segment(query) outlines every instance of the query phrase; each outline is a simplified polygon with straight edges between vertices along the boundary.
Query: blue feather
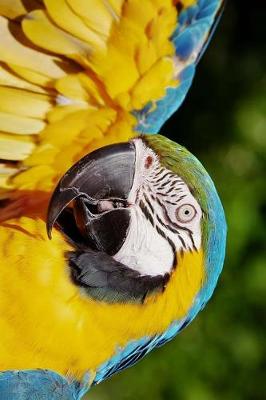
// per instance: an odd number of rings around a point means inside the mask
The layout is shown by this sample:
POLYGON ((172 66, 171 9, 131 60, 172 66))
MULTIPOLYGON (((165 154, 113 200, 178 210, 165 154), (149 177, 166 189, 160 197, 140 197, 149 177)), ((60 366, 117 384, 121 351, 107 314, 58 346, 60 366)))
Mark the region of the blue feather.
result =
POLYGON ((116 354, 109 360, 100 366, 96 374, 93 384, 96 384, 116 373, 134 364, 142 358, 154 348, 161 346, 172 339, 193 320, 196 316, 203 308, 212 295, 223 266, 225 254, 226 232, 226 222, 223 208, 220 200, 212 180, 200 162, 191 154, 187 156, 186 161, 188 170, 193 170, 197 177, 198 187, 205 187, 207 202, 207 206, 208 224, 209 228, 207 242, 204 250, 205 258, 205 265, 207 278, 204 285, 197 295, 186 316, 180 320, 174 321, 168 329, 162 334, 151 337, 148 336, 136 341, 131 341, 124 349, 118 349, 116 354))
POLYGON ((168 88, 165 97, 154 104, 149 103, 141 110, 134 110, 133 115, 137 118, 138 122, 135 128, 136 131, 143 134, 146 133, 151 134, 158 133, 161 127, 165 122, 180 106, 184 100, 187 93, 192 83, 195 72, 195 68, 207 46, 214 30, 217 25, 215 19, 219 20, 220 11, 223 0, 198 0, 197 4, 190 7, 184 10, 180 13, 177 27, 172 37, 172 41, 175 47, 177 61, 183 68, 176 78, 180 81, 179 86, 175 88, 168 88))
POLYGON ((88 377, 85 378, 83 383, 73 381, 69 381, 64 377, 52 371, 39 369, 37 370, 8 371, 0 373, 0 399, 3 400, 79 400, 84 395, 88 388, 88 377))

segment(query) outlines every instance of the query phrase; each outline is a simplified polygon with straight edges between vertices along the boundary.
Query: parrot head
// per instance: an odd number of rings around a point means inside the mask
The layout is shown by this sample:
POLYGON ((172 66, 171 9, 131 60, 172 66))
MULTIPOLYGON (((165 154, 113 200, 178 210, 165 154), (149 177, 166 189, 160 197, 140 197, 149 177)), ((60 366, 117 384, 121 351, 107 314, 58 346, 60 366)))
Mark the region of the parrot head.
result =
MULTIPOLYGON (((149 294, 164 291, 174 270, 178 268, 178 260, 188 253, 192 255, 202 251, 204 260, 204 273, 199 299, 195 299, 200 309, 211 296, 222 268, 225 250, 226 226, 223 209, 211 178, 198 160, 185 148, 162 136, 145 135, 135 138, 128 142, 110 145, 94 151, 83 158, 67 171, 60 181, 54 192, 50 202, 47 221, 47 230, 50 238, 54 223, 66 235, 77 250, 68 256, 72 279, 78 285, 90 296, 99 300, 115 302, 143 302, 149 294)), ((186 265, 188 275, 191 266, 186 265)))

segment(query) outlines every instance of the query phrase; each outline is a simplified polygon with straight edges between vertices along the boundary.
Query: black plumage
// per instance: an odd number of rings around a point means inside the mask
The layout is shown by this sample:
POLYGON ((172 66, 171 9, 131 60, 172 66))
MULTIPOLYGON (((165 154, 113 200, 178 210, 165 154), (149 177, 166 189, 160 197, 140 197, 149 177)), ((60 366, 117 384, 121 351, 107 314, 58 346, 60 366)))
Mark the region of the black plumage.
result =
POLYGON ((73 282, 84 289, 86 294, 95 299, 112 303, 117 302, 138 302, 143 303, 147 295, 159 291, 163 291, 169 279, 169 274, 153 276, 143 276, 138 272, 117 261, 106 253, 87 248, 85 249, 67 253, 67 256, 73 282))

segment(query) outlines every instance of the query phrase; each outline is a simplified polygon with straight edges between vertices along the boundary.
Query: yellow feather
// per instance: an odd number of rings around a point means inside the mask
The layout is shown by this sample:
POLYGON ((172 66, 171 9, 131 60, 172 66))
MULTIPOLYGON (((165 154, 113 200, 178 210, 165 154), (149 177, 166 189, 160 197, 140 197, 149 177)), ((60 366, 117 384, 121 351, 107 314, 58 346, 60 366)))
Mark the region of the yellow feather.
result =
POLYGON ((3 112, 0 111, 0 131, 9 132, 9 133, 26 134, 26 135, 31 134, 36 134, 40 132, 45 127, 45 123, 42 121, 38 119, 30 118, 25 117, 3 112))
POLYGON ((68 4, 78 16, 82 18, 87 26, 93 31, 98 33, 104 37, 108 37, 113 21, 113 17, 109 10, 105 5, 105 2, 101 0, 89 0, 89 4, 87 0, 66 0, 68 4))
MULTIPOLYGON (((77 149, 73 143, 77 142, 78 136, 82 130, 86 127, 87 118, 89 114, 88 110, 81 110, 74 113, 68 114, 65 118, 47 126, 45 130, 42 133, 42 139, 37 149, 25 162, 25 166, 37 166, 43 164, 52 164, 55 160, 56 156, 68 146, 72 147, 73 153, 77 149)), ((69 159, 65 158, 65 162, 58 172, 59 174, 66 170, 69 164, 73 163, 73 158, 69 159)))
POLYGON ((157 56, 156 49, 152 41, 149 41, 145 42, 139 43, 139 45, 136 52, 136 62, 140 75, 142 75, 146 73, 157 60, 157 56))
POLYGON ((18 196, 20 192, 29 191, 33 194, 33 190, 42 190, 48 192, 52 190, 57 182, 58 178, 54 170, 51 165, 47 164, 40 164, 32 168, 26 169, 25 166, 21 172, 10 179, 10 184, 17 190, 18 196))
POLYGON ((132 106, 136 109, 140 109, 148 103, 151 98, 159 98, 165 95, 166 88, 173 84, 172 80, 174 73, 174 64, 172 59, 163 58, 153 65, 145 75, 139 80, 135 86, 132 91, 132 106), (152 84, 157 80, 163 84, 161 85, 156 85, 152 84))
POLYGON ((84 87, 88 94, 89 95, 91 104, 95 104, 96 103, 100 106, 105 106, 109 99, 106 99, 106 93, 103 84, 99 81, 93 80, 93 76, 91 77, 87 74, 83 73, 79 73, 79 78, 83 87, 84 87))
POLYGON ((107 304, 87 298, 72 283, 69 277, 64 254, 70 248, 58 233, 54 232, 53 240, 49 241, 46 237, 45 225, 42 219, 34 219, 25 217, 18 220, 9 221, 0 228, 0 234, 3 245, 0 249, 0 327, 1 334, 0 351, 0 370, 12 369, 47 368, 64 374, 69 373, 79 378, 88 370, 93 370, 113 355, 117 348, 125 345, 131 340, 163 332, 173 320, 180 319, 185 316, 195 296, 203 284, 204 277, 203 252, 185 253, 183 257, 178 257, 178 267, 174 271, 165 292, 147 298, 145 304, 107 304))
POLYGON ((52 84, 53 80, 49 77, 38 72, 31 70, 31 69, 9 63, 9 66, 12 71, 20 77, 25 80, 32 84, 37 85, 41 88, 41 87, 48 88, 52 86, 52 84))
POLYGON ((96 34, 92 29, 88 28, 81 18, 76 15, 71 9, 66 0, 56 0, 58 1, 50 0, 45 0, 44 2, 47 8, 48 13, 58 26, 76 37, 94 46, 94 50, 98 46, 102 48, 106 47, 105 46, 105 42, 101 36, 96 34))
POLYGON ((104 3, 107 9, 111 12, 115 19, 116 18, 118 20, 121 14, 122 4, 123 6, 124 0, 103 0, 104 3))
POLYGON ((42 140, 44 144, 48 143, 52 146, 59 147, 73 144, 77 139, 79 134, 82 130, 86 128, 87 121, 90 119, 91 111, 86 109, 69 115, 61 121, 56 124, 52 125, 48 125, 46 129, 42 134, 42 140), (59 133, 56 135, 53 133, 57 131, 59 133))
POLYGON ((81 79, 80 78, 80 74, 76 74, 74 75, 68 75, 64 77, 56 82, 55 86, 59 93, 67 97, 67 98, 79 100, 80 102, 84 102, 87 103, 89 99, 89 94, 88 92, 82 83, 81 79))
POLYGON ((173 44, 169 40, 169 38, 173 32, 176 26, 177 14, 176 10, 169 9, 165 8, 162 8, 156 17, 151 22, 147 28, 147 34, 150 39, 156 48, 158 57, 162 57, 168 55, 174 56, 174 48, 173 44))
POLYGON ((41 93, 45 93, 45 90, 36 85, 31 83, 24 79, 17 76, 9 70, 4 65, 0 65, 0 85, 2 86, 6 86, 18 88, 28 90, 32 92, 41 93))
POLYGON ((8 160, 19 161, 23 160, 29 156, 33 150, 35 146, 31 137, 22 135, 12 135, 0 132, 0 159, 8 160))
POLYGON ((48 55, 40 52, 24 45, 15 38, 11 33, 9 25, 11 24, 12 29, 16 31, 16 25, 8 22, 9 21, 0 16, 0 61, 23 67, 35 71, 48 77, 55 78, 59 78, 65 75, 65 72, 59 67, 60 63, 60 59, 48 55))
POLYGON ((111 61, 108 63, 102 61, 101 65, 97 66, 97 71, 103 82, 108 93, 111 98, 116 98, 119 94, 123 93, 127 93, 133 86, 139 77, 139 74, 134 59, 122 53, 116 46, 110 45, 108 49, 108 57, 111 61), (115 75, 112 71, 116 71, 115 75))
POLYGON ((21 0, 0 0, 0 15, 4 16, 8 18, 13 19, 20 17, 24 15, 28 12, 34 9, 42 7, 41 3, 37 0, 27 0, 26 7, 25 5, 25 1, 21 0))
MULTIPOLYGON (((14 167, 15 166, 10 166, 7 164, 0 164, 0 187, 5 193, 6 189, 12 189, 13 187, 13 185, 11 185, 10 178, 10 177, 14 175, 19 171, 18 168, 14 167)), ((2 198, 2 190, 0 193, 0 198, 2 198)), ((8 192, 6 192, 7 198, 8 196, 8 192)), ((6 197, 5 195, 4 198, 6 197)))
POLYGON ((45 119, 47 112, 52 108, 52 102, 50 97, 46 95, 34 93, 19 89, 14 88, 0 87, 0 111, 8 113, 13 113, 14 115, 27 116, 27 117, 45 119))
POLYGON ((80 62, 84 62, 92 49, 87 44, 79 39, 75 38, 66 32, 52 24, 52 23, 47 16, 44 11, 37 10, 28 14, 26 18, 23 20, 22 25, 23 30, 29 39, 35 44, 52 52, 68 56, 80 62))
POLYGON ((25 14, 26 12, 26 10, 23 4, 22 0, 11 0, 13 1, 7 0, 0 0, 0 15, 4 16, 8 18, 15 18, 25 14))
POLYGON ((63 150, 59 152, 55 160, 54 165, 55 170, 57 171, 63 167, 63 172, 69 168, 70 166, 84 155, 90 152, 90 144, 93 140, 98 139, 102 139, 109 126, 115 121, 116 116, 116 112, 111 109, 103 109, 97 110, 93 110, 86 115, 86 117, 84 129, 81 129, 75 141, 75 148, 73 148, 73 144, 69 142, 68 146, 64 146, 63 150))
MULTIPOLYGON (((88 110, 88 106, 86 102, 83 103, 79 102, 81 103, 70 105, 59 105, 53 108, 47 115, 47 119, 49 123, 51 125, 62 120, 68 116, 70 114, 78 112, 83 110, 88 110)), ((93 108, 94 107, 90 108, 93 109, 93 108)))
POLYGON ((144 32, 149 22, 156 16, 157 12, 156 6, 153 2, 149 0, 143 1, 136 0, 132 0, 125 4, 125 8, 123 13, 123 17, 128 19, 130 20, 136 25, 144 32))
POLYGON ((114 99, 121 94, 129 93, 130 90, 139 78, 140 77, 135 58, 137 48, 136 47, 136 43, 141 43, 145 38, 144 34, 137 25, 128 20, 123 17, 118 25, 114 26, 112 33, 110 37, 107 52, 101 56, 92 54, 91 59, 91 66, 101 79, 110 97, 114 99), (115 75, 113 71, 116 71, 115 75))

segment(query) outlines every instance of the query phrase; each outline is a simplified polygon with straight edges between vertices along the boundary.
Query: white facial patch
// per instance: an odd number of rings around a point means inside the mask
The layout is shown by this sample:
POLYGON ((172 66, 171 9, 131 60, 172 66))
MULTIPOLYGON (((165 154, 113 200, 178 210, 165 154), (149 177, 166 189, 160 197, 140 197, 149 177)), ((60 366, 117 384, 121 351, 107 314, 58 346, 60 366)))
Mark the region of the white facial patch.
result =
POLYGON ((136 147, 136 171, 132 188, 129 195, 128 200, 131 217, 130 225, 127 237, 123 245, 114 258, 144 275, 154 276, 169 273, 174 265, 176 252, 197 251, 201 245, 201 228, 200 223, 202 215, 201 208, 184 181, 171 171, 161 166, 158 156, 139 139, 133 139, 136 147))
POLYGON ((137 271, 142 275, 152 275, 150 276, 164 275, 170 271, 173 261, 174 256, 171 247, 167 241, 162 239, 162 238, 150 223, 148 223, 141 210, 138 206, 133 206, 131 209, 131 221, 127 237, 119 252, 113 257, 118 261, 137 271))

